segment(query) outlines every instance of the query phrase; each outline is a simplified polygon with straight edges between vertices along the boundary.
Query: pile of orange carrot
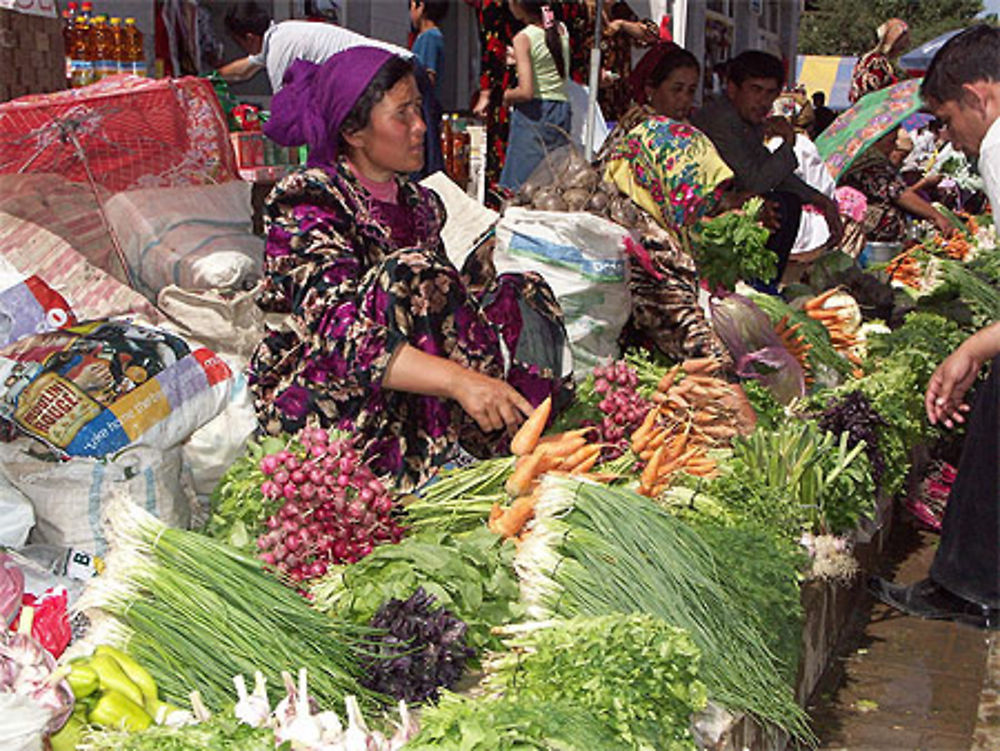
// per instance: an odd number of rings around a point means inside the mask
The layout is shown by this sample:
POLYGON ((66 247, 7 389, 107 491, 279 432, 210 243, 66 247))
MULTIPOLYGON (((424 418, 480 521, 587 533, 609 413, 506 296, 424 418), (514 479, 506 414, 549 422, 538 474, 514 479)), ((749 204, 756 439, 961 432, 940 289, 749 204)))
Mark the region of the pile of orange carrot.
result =
POLYGON ((706 453, 710 449, 727 444, 738 432, 736 412, 726 403, 735 396, 732 386, 724 379, 714 375, 721 365, 712 358, 699 358, 686 361, 668 370, 659 383, 652 400, 654 404, 644 421, 631 435, 631 449, 645 464, 640 477, 639 492, 652 498, 662 493, 676 473, 683 472, 698 476, 716 476, 717 470, 716 461, 706 453))
POLYGON ((840 287, 834 287, 808 300, 804 306, 804 312, 811 318, 823 324, 830 336, 831 342, 835 349, 853 364, 859 366, 862 362, 854 350, 858 343, 855 332, 847 328, 844 313, 844 306, 826 306, 827 301, 835 294, 840 291, 840 287))
POLYGON ((897 281, 904 285, 913 289, 920 290, 923 286, 923 270, 919 261, 915 258, 911 249, 896 256, 887 264, 886 268, 890 281, 897 281))
POLYGON ((557 471, 577 475, 586 474, 597 464, 603 445, 589 442, 586 436, 591 428, 581 428, 541 438, 551 412, 551 399, 546 399, 521 426, 511 441, 511 452, 518 457, 513 472, 506 482, 506 491, 515 500, 505 509, 495 503, 490 515, 489 527, 492 531, 505 537, 516 537, 533 516, 539 479, 547 472, 557 471))
POLYGON ((814 381, 811 366, 807 355, 812 346, 799 331, 802 323, 797 323, 789 326, 789 317, 786 313, 774 326, 776 332, 788 352, 794 356, 801 366, 806 384, 811 385, 814 381))

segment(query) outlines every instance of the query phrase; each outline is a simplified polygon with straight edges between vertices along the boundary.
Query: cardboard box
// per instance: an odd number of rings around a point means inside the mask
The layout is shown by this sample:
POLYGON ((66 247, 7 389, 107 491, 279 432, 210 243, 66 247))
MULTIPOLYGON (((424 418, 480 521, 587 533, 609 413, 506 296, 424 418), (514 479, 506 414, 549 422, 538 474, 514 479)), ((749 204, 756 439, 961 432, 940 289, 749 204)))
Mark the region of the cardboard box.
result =
POLYGON ((66 88, 65 71, 65 59, 61 19, 27 14, 0 8, 0 101, 5 101, 29 94, 48 93, 66 88))

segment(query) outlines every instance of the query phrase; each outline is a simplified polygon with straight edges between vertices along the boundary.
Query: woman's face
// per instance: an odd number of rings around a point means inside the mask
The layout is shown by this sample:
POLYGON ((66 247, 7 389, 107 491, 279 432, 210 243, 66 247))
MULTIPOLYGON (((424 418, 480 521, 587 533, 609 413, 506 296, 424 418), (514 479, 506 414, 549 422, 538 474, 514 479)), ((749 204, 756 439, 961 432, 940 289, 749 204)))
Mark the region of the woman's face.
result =
POLYGON ((362 130, 343 135, 349 147, 349 157, 356 167, 369 179, 384 181, 390 178, 393 173, 408 173, 420 170, 424 162, 424 137, 426 126, 422 117, 422 102, 414 75, 408 75, 392 87, 372 109, 368 124, 362 130))
POLYGON ((647 87, 647 97, 654 110, 660 115, 665 116, 678 120, 687 120, 692 110, 699 80, 699 72, 696 68, 688 67, 675 68, 656 88, 647 87))

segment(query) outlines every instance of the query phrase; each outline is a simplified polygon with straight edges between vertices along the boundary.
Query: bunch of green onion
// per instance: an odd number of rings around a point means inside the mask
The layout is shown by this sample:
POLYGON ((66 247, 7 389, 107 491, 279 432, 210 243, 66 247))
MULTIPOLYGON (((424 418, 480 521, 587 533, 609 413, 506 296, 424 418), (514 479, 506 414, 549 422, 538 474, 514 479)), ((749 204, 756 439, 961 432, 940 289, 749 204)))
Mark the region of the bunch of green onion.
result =
POLYGON ((748 603, 739 602, 727 588, 712 553, 692 529, 644 497, 626 489, 603 486, 588 480, 547 476, 536 508, 534 526, 514 559, 528 616, 538 619, 614 613, 647 613, 686 630, 702 653, 701 676, 711 698, 729 709, 742 711, 806 740, 812 737, 804 710, 795 702, 791 686, 781 679, 780 663, 768 649, 748 603))
POLYGON ((482 526, 494 503, 504 502, 509 498, 503 486, 514 467, 515 456, 506 456, 479 462, 462 468, 444 470, 429 484, 421 490, 418 498, 406 504, 407 518, 406 524, 414 531, 429 530, 454 533, 466 531, 482 526))
POLYGON ((331 618, 311 608, 301 595, 263 570, 260 562, 208 537, 168 527, 142 509, 122 498, 109 501, 107 519, 112 545, 105 572, 91 582, 75 608, 102 619, 114 619, 102 629, 153 673, 164 699, 185 705, 190 692, 197 688, 208 707, 216 712, 233 703, 233 676, 261 670, 278 696, 282 688, 281 672, 309 669, 311 693, 321 706, 339 706, 349 694, 372 706, 385 698, 359 685, 359 655, 369 652, 371 631, 331 618))

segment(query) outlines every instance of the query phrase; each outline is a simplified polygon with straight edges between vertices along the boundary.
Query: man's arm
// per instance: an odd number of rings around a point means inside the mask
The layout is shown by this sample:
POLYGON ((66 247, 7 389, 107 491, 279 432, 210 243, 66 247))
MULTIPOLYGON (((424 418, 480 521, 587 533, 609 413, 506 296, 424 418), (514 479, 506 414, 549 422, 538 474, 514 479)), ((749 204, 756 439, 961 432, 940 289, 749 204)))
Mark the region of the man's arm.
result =
POLYGON ((265 67, 261 64, 250 57, 245 57, 226 64, 217 69, 218 74, 225 80, 230 83, 235 83, 248 80, 265 67))
POLYGON ((723 159, 733 171, 740 188, 756 193, 762 193, 776 189, 781 182, 793 173, 798 164, 793 149, 786 141, 773 154, 761 143, 756 142, 734 112, 729 112, 722 108, 714 108, 710 111, 703 111, 693 119, 693 124, 707 134, 723 159))

